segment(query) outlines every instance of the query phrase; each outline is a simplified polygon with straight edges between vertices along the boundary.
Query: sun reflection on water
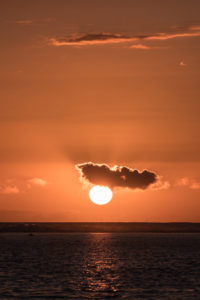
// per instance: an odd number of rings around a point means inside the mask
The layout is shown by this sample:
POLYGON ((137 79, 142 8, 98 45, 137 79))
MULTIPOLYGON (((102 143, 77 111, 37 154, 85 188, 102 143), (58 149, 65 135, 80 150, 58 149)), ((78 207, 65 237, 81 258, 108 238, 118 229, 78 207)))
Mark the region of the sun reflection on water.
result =
POLYGON ((115 261, 118 259, 109 244, 111 240, 109 233, 91 233, 90 236, 91 242, 90 247, 87 254, 84 259, 84 263, 83 272, 85 274, 85 278, 88 291, 93 292, 96 296, 96 293, 101 292, 107 293, 111 296, 112 293, 116 294, 118 291, 119 275, 116 275, 115 265, 115 261))

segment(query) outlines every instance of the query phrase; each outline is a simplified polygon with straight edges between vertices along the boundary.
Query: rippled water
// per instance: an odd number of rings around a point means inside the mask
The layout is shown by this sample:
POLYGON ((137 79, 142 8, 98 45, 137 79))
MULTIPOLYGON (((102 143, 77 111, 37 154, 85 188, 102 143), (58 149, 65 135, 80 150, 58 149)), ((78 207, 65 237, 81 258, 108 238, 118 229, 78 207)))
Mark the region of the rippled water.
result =
POLYGON ((19 299, 30 299, 34 298, 43 299, 131 299, 200 299, 200 234, 124 234, 111 233, 107 234, 83 234, 55 233, 49 234, 37 233, 33 236, 24 233, 8 234, 0 234, 0 299, 14 298, 19 299))

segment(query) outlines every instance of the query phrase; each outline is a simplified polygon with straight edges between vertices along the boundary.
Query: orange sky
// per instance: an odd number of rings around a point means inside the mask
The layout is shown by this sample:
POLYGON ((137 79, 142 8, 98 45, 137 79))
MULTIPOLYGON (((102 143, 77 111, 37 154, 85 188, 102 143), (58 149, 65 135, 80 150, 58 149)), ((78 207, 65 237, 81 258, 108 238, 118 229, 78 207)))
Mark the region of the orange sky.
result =
POLYGON ((0 99, 1 103, 0 116, 0 221, 196 221, 200 221, 200 141, 199 137, 200 127, 199 117, 200 111, 200 55, 200 2, 196 0, 168 0, 139 0, 41 0, 0 0, 1 45, 0 50, 0 99), (114 165, 125 165, 139 170, 148 169, 161 176, 158 186, 141 191, 128 189, 115 189, 112 201, 107 205, 100 207, 89 201, 88 192, 91 185, 81 184, 75 164, 89 161, 114 165))

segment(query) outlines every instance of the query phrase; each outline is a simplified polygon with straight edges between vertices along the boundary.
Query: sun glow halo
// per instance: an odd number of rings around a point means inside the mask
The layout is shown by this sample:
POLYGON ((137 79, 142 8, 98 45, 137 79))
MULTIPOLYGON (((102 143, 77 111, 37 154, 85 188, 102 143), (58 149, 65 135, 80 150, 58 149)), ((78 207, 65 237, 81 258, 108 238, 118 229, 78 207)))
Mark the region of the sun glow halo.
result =
POLYGON ((110 202, 112 198, 112 193, 111 189, 105 186, 97 186, 99 185, 92 187, 89 192, 89 196, 92 202, 98 205, 102 205, 106 204, 110 202))

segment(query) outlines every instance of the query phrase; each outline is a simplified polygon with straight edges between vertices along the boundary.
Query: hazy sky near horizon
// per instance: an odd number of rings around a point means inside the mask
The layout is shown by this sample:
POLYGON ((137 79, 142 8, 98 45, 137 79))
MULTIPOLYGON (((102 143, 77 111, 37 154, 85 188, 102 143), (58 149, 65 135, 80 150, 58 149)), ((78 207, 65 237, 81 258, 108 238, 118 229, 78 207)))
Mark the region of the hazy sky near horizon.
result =
POLYGON ((0 43, 0 99, 1 103, 0 116, 0 221, 172 221, 200 221, 200 123, 199 119, 200 111, 200 2, 196 0, 151 0, 64 0, 0 0, 0 43), (160 177, 156 186, 142 191, 130 189, 115 189, 112 201, 107 205, 100 207, 92 203, 87 196, 90 186, 81 182, 75 164, 89 162, 125 166, 140 170, 147 169, 154 172, 160 177))

